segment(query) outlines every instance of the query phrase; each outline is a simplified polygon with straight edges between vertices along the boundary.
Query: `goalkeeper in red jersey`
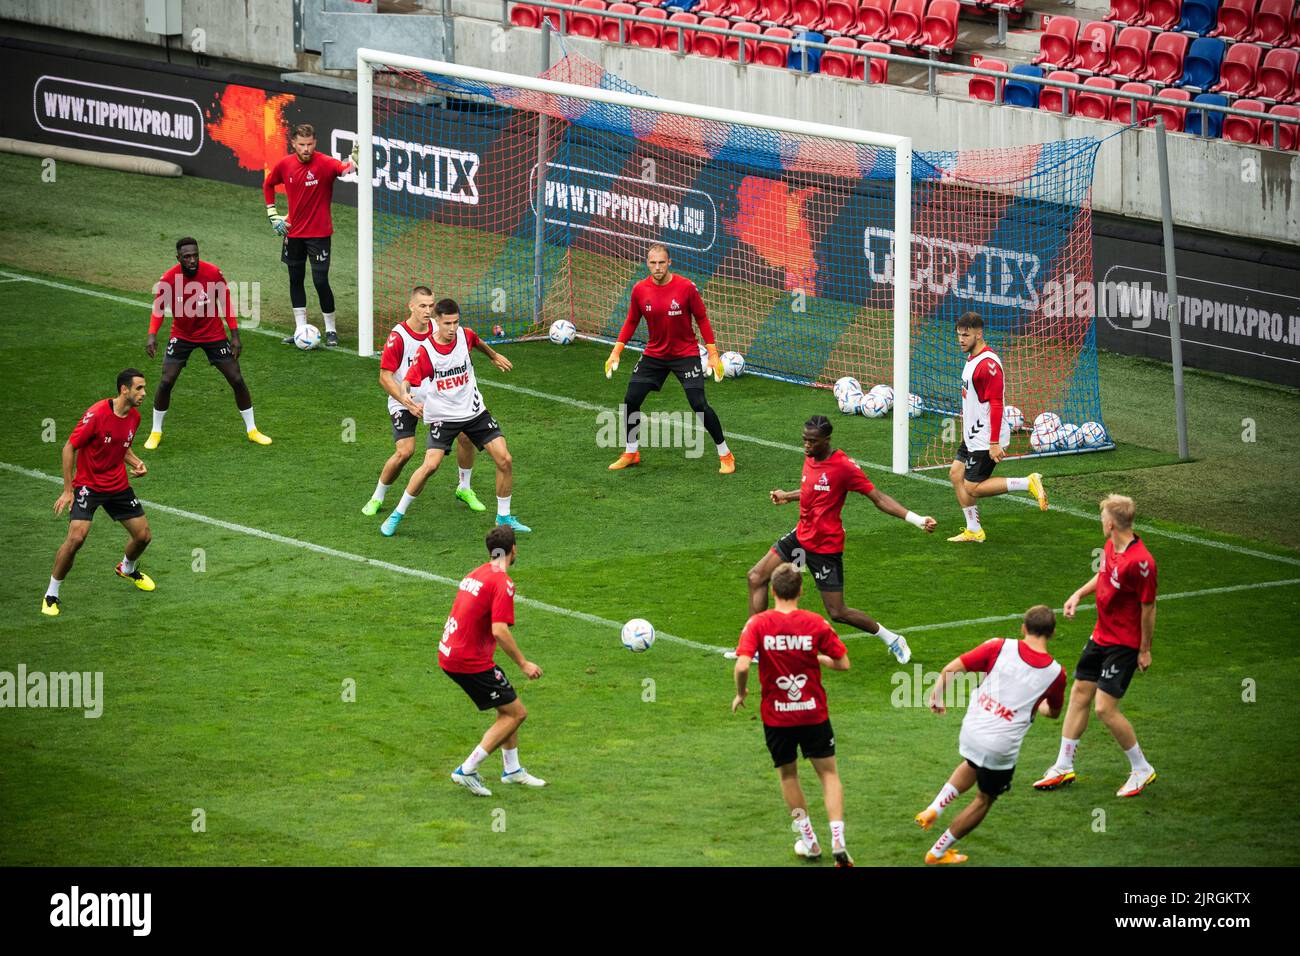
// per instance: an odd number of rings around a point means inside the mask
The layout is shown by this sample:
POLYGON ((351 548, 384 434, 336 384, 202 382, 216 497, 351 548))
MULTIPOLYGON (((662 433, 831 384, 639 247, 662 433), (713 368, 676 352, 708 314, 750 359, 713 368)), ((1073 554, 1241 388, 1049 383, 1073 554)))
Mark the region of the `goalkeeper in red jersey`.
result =
POLYGON ((648 326, 648 342, 642 357, 634 367, 623 402, 626 416, 625 451, 608 469, 620 470, 640 463, 639 440, 642 402, 651 391, 659 391, 670 372, 677 376, 692 408, 715 443, 720 460, 719 474, 732 474, 735 470, 734 456, 728 448, 718 416, 707 402, 702 368, 692 320, 698 325, 708 354, 708 364, 717 382, 723 378, 721 362, 704 305, 694 282, 669 272, 670 261, 666 246, 656 243, 649 247, 646 260, 650 275, 633 286, 627 318, 604 368, 607 379, 618 368, 621 353, 634 334, 643 315, 648 326))

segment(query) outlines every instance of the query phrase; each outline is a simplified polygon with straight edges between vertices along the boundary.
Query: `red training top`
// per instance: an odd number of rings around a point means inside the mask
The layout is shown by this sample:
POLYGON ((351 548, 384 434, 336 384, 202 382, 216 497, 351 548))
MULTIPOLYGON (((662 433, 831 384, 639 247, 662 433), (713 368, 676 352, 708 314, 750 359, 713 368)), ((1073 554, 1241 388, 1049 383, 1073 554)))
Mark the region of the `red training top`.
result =
POLYGON ((507 573, 497 569, 489 562, 470 572, 459 584, 458 591, 438 645, 438 661, 443 670, 455 673, 478 673, 492 668, 496 642, 491 625, 498 622, 510 625, 514 623, 514 583, 507 573))
POLYGON ((1096 591, 1097 623, 1092 635, 1093 642, 1103 646, 1116 645, 1141 648, 1141 604, 1155 602, 1157 589, 1156 563, 1140 538, 1136 536, 1122 552, 1117 554, 1110 539, 1104 547, 1096 591))
POLYGON ((658 285, 648 276, 634 285, 631 294, 627 318, 618 336, 618 342, 625 344, 632 338, 642 317, 646 319, 649 340, 643 355, 656 358, 695 358, 700 355, 691 318, 697 323, 705 345, 715 344, 715 338, 701 297, 693 281, 671 273, 666 284, 658 285))
POLYGON ((103 493, 121 491, 129 486, 124 460, 140 422, 140 414, 136 408, 130 408, 125 418, 117 416, 113 409, 113 400, 106 399, 93 404, 85 413, 70 435, 69 442, 77 451, 73 481, 74 487, 88 487, 91 491, 103 493))
POLYGON ((843 450, 837 449, 821 462, 810 456, 805 457, 800 490, 800 516, 796 531, 799 543, 807 550, 818 553, 842 553, 845 538, 841 517, 842 508, 848 492, 853 491, 866 495, 874 490, 874 485, 857 464, 843 450))
POLYGON ((288 200, 289 238, 331 236, 333 231, 330 210, 334 180, 352 170, 351 162, 342 162, 318 150, 307 163, 302 163, 294 152, 282 157, 269 172, 264 183, 264 197, 267 204, 275 203, 275 186, 283 184, 288 200))
POLYGON ((751 616, 741 634, 736 656, 752 657, 758 650, 761 691, 761 717, 764 725, 778 727, 821 724, 830 718, 817 655, 822 652, 834 660, 846 655, 846 647, 822 616, 798 608, 790 613, 770 610, 751 616))
POLYGON ((237 330, 237 321, 228 285, 220 269, 211 263, 200 261, 193 278, 186 277, 178 263, 164 273, 154 288, 154 300, 148 334, 157 335, 164 319, 164 305, 172 314, 171 337, 193 342, 223 341, 227 335, 221 321, 223 314, 226 323, 232 331, 237 330))

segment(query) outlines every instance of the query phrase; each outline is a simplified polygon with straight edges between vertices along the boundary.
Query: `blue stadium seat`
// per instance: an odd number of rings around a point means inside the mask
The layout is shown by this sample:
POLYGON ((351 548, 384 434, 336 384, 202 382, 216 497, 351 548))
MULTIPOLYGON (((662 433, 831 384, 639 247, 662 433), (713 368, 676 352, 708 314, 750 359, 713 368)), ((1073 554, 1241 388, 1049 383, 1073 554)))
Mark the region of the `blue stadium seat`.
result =
POLYGON ((1183 0, 1181 20, 1176 29, 1180 31, 1188 31, 1204 36, 1215 27, 1217 20, 1220 0, 1183 0))
MULTIPOLYGON (((1004 84, 1003 97, 1003 102, 1008 105, 1038 109, 1041 90, 1041 85, 1010 79, 1004 84)), ((1023 75, 1041 77, 1045 75, 1043 69, 1038 66, 1022 64, 1014 67, 1011 71, 1012 75, 1023 75)))
MULTIPOLYGON (((788 68, 795 71, 813 73, 819 72, 821 58, 823 50, 814 48, 805 48, 801 50, 796 47, 792 49, 789 57, 788 68)), ((796 32, 796 38, 801 38, 810 43, 827 44, 827 39, 823 33, 809 31, 801 33, 796 32)))
MULTIPOLYGON (((1201 135, 1201 114, 1196 108, 1196 104, 1201 103, 1219 106, 1228 106, 1227 98, 1219 94, 1203 93, 1196 96, 1188 107, 1184 128, 1184 132, 1201 135)), ((1222 137, 1223 114, 1217 113, 1207 113, 1208 122, 1207 127, 1209 137, 1218 138, 1222 137)))
POLYGON ((1201 37, 1193 41, 1185 58, 1183 76, 1176 82, 1176 86, 1189 86, 1204 90, 1209 89, 1219 81, 1220 68, 1225 53, 1226 45, 1222 39, 1201 37))

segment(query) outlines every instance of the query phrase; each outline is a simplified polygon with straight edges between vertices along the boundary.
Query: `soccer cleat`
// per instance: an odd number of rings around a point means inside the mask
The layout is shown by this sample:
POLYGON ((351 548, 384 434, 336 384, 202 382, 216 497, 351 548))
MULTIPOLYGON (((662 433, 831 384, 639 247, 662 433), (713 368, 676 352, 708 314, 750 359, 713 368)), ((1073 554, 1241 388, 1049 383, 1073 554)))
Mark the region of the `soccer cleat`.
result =
POLYGON ((1044 511, 1048 510, 1048 502, 1041 473, 1033 473, 1028 476, 1028 489, 1029 493, 1037 498, 1040 510, 1044 511))
POLYGON ((846 848, 842 848, 838 850, 833 850, 832 857, 833 855, 834 864, 837 868, 846 867, 853 867, 854 863, 846 848))
POLYGON ((928 808, 915 815, 914 820, 923 830, 928 830, 933 824, 938 817, 938 812, 932 809, 928 808))
POLYGON ((496 519, 496 524, 508 526, 517 532, 531 532, 531 528, 521 523, 517 518, 512 515, 506 515, 504 516, 498 515, 496 519))
POLYGON ((503 773, 501 778, 502 784, 517 784, 535 788, 541 788, 546 786, 547 782, 528 773, 525 768, 520 767, 518 770, 510 773, 503 773))
POLYGON ((60 613, 60 598, 46 594, 43 598, 41 606, 41 614, 48 616, 58 616, 60 613))
POLYGON ((1126 782, 1117 792, 1117 798, 1133 797, 1142 793, 1146 786, 1157 779, 1157 774, 1152 767, 1145 771, 1135 771, 1131 772, 1126 782))
POLYGON ((948 542, 966 542, 983 543, 986 539, 985 531, 982 528, 973 532, 968 529, 964 529, 958 534, 948 538, 948 542))
POLYGON ((458 488, 455 493, 455 497, 466 504, 472 512, 482 512, 487 509, 478 498, 471 488, 458 488))
POLYGON ((144 445, 145 450, 153 450, 157 448, 161 441, 162 437, 162 432, 158 431, 152 431, 149 435, 144 445))
POLYGON ((822 852, 820 846, 814 843, 810 848, 801 837, 795 841, 794 850, 796 855, 810 862, 815 862, 820 860, 822 852))
POLYGON ((608 470, 621 470, 633 466, 639 465, 641 462, 639 451, 630 453, 625 452, 614 462, 608 466, 608 470))
POLYGON ((383 504, 383 501, 377 498, 372 498, 365 504, 361 510, 362 514, 369 517, 376 515, 383 504))
POLYGON ((115 572, 120 576, 132 581, 138 589, 148 592, 155 590, 156 586, 152 579, 137 568, 134 572, 128 573, 123 570, 121 562, 115 567, 115 572))
POLYGON ((1076 780, 1076 772, 1072 769, 1064 769, 1053 766, 1038 780, 1033 783, 1033 789, 1047 791, 1053 790, 1067 786, 1076 780))
POLYGON ((295 345, 295 337, 292 333, 281 340, 281 344, 288 345, 295 345))
POLYGON ((381 526, 381 533, 385 536, 390 537, 394 535, 400 522, 404 516, 403 513, 395 511, 387 517, 381 526))
POLYGON ((888 645, 888 649, 900 664, 907 664, 911 658, 911 653, 910 648, 905 638, 901 635, 888 645))
POLYGON ((957 853, 954 849, 948 848, 941 857, 935 857, 928 850, 925 856, 925 863, 928 865, 944 865, 965 863, 968 859, 967 855, 957 853))
POLYGON ((326 347, 338 347, 339 343, 339 338, 336 331, 326 331, 324 339, 326 347))
POLYGON ((491 792, 483 783, 477 771, 465 773, 459 765, 450 776, 453 782, 468 789, 473 794, 477 796, 492 796, 491 792))
POLYGON ((720 463, 719 474, 731 474, 735 472, 735 461, 733 453, 729 453, 720 457, 720 463))
POLYGON ((255 428, 247 431, 247 436, 250 441, 262 445, 268 445, 272 444, 272 439, 255 428))

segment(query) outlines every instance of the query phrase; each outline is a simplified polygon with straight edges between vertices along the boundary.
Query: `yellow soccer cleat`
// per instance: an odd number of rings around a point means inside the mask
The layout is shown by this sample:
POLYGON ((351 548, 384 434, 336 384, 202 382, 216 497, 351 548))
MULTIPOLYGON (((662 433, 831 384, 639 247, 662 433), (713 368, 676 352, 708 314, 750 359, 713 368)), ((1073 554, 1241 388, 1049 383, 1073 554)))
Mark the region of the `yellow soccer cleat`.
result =
POLYGON ((60 613, 60 603, 59 598, 49 595, 43 597, 41 605, 41 614, 48 616, 58 616, 60 613))
POLYGON ((1039 473, 1032 473, 1028 478, 1028 489, 1029 493, 1037 498, 1040 510, 1044 511, 1048 510, 1048 501, 1043 482, 1043 476, 1039 473))
POLYGON ((608 470, 620 470, 639 465, 641 461, 639 451, 630 453, 625 452, 614 462, 608 466, 608 470))
POLYGON ((965 542, 982 543, 986 541, 986 532, 981 528, 980 530, 973 532, 968 529, 964 529, 958 534, 948 538, 948 542, 965 542))
POLYGON ((262 445, 268 445, 272 444, 272 439, 255 428, 247 432, 248 439, 252 442, 262 445))
POLYGON ((923 830, 928 830, 932 825, 938 816, 937 811, 928 808, 915 815, 914 820, 923 830))
POLYGON ((1033 783, 1033 788, 1042 791, 1050 791, 1067 786, 1076 780, 1076 772, 1072 769, 1066 771, 1052 766, 1043 777, 1033 783))
POLYGON ((729 453, 720 457, 720 463, 719 474, 731 474, 735 472, 735 464, 734 453, 729 453))
POLYGON ((155 450, 159 445, 162 438, 162 433, 159 431, 152 431, 148 437, 144 445, 145 450, 155 450))
POLYGON ((132 581, 138 589, 148 592, 154 591, 156 587, 155 583, 152 579, 137 568, 134 572, 128 573, 123 570, 120 562, 115 568, 115 572, 120 576, 132 581))
POLYGON ((1134 797, 1142 793, 1146 786, 1153 782, 1158 778, 1153 768, 1149 773, 1141 771, 1132 772, 1126 782, 1117 792, 1117 796, 1121 798, 1134 797))
POLYGON ((928 865, 944 865, 965 863, 968 859, 967 855, 957 853, 954 849, 948 848, 941 857, 936 857, 927 851, 924 862, 928 865))

